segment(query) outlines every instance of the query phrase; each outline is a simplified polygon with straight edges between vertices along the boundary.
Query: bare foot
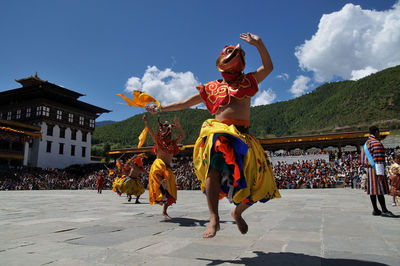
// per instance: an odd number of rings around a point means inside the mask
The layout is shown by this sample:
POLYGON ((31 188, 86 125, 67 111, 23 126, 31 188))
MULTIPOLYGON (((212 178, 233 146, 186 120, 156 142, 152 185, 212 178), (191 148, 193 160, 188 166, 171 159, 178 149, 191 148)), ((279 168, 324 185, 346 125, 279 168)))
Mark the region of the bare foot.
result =
POLYGON ((172 218, 165 212, 166 213, 162 213, 165 219, 167 220, 171 220, 172 218))
POLYGON ((221 230, 220 229, 219 218, 211 219, 210 217, 210 222, 207 227, 203 234, 202 233, 203 238, 211 238, 215 236, 217 231, 221 230))
POLYGON ((231 211, 231 215, 234 219, 236 222, 237 226, 239 230, 242 234, 246 234, 248 231, 248 226, 244 219, 242 218, 241 214, 236 214, 235 209, 231 211))

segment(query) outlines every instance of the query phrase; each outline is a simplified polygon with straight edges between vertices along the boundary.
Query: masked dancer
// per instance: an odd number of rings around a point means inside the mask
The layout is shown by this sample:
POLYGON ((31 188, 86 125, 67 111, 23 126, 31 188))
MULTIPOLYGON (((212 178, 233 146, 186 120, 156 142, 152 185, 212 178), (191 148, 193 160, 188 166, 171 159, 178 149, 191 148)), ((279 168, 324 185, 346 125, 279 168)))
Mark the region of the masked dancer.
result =
POLYGON ((163 205, 163 211, 162 213, 165 219, 171 219, 167 212, 168 207, 174 203, 176 203, 177 197, 177 190, 175 177, 171 167, 171 163, 174 155, 176 155, 179 151, 178 144, 182 141, 185 136, 185 134, 177 118, 174 119, 174 125, 166 121, 165 123, 158 122, 157 131, 157 136, 149 126, 146 116, 144 114, 143 121, 155 144, 154 145, 153 151, 156 155, 156 159, 152 164, 149 175, 149 200, 150 204, 158 204, 163 205), (179 130, 176 133, 175 139, 172 138, 173 127, 175 127, 179 130))
POLYGON ((150 112, 155 113, 162 111, 174 111, 184 109, 199 104, 203 102, 215 119, 209 119, 204 122, 194 148, 193 156, 195 171, 198 179, 202 181, 201 188, 206 195, 210 216, 210 222, 203 234, 204 239, 213 237, 220 228, 218 208, 218 200, 226 197, 237 206, 231 212, 241 234, 245 234, 248 230, 248 226, 242 216, 243 212, 254 203, 258 201, 265 202, 271 199, 281 197, 276 186, 270 161, 256 138, 249 134, 251 98, 258 92, 258 84, 266 78, 274 68, 268 51, 259 36, 249 33, 240 34, 240 39, 256 47, 261 57, 262 65, 253 73, 244 74, 245 62, 245 53, 239 44, 235 46, 225 46, 216 61, 216 67, 221 72, 223 79, 213 81, 197 86, 198 92, 187 99, 160 106, 149 105, 145 108, 150 112))

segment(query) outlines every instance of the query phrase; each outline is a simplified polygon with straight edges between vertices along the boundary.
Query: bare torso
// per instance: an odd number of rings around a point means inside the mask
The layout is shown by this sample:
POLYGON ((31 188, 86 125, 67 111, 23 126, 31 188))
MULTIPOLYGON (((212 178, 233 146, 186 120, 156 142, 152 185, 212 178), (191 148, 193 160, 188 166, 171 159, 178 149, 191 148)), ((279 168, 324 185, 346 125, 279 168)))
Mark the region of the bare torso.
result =
POLYGON ((167 152, 161 150, 157 144, 156 150, 157 149, 156 153, 157 159, 161 159, 166 165, 167 167, 170 166, 174 155, 167 152))
POLYGON ((250 119, 250 109, 251 99, 250 97, 246 97, 242 99, 238 99, 231 96, 231 100, 229 104, 223 107, 220 107, 218 111, 215 115, 215 119, 222 121, 223 120, 245 120, 249 121, 250 119))

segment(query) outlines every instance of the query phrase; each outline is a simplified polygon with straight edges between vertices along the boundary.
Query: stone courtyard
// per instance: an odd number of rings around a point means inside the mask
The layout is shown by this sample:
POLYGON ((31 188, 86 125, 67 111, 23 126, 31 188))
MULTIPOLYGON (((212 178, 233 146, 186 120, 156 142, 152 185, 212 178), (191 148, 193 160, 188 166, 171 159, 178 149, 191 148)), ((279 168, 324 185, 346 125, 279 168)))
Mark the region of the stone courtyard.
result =
MULTIPOLYGON (((362 191, 349 188, 319 189, 280 190, 282 198, 272 200, 266 204, 257 203, 243 214, 249 225, 249 233, 241 235, 229 213, 233 206, 225 199, 220 202, 221 229, 214 239, 202 239, 201 235, 208 222, 208 211, 205 197, 198 191, 178 191, 178 203, 169 208, 169 213, 173 220, 165 221, 161 215, 161 206, 148 205, 148 190, 141 198, 142 204, 134 204, 134 199, 129 203, 125 196, 120 197, 111 191, 104 191, 100 194, 93 190, 23 191, 0 191, 0 265, 400 265, 400 219, 372 216, 369 197, 362 191)), ((387 195, 386 202, 389 209, 396 215, 400 215, 400 207, 391 205, 391 197, 387 195)))

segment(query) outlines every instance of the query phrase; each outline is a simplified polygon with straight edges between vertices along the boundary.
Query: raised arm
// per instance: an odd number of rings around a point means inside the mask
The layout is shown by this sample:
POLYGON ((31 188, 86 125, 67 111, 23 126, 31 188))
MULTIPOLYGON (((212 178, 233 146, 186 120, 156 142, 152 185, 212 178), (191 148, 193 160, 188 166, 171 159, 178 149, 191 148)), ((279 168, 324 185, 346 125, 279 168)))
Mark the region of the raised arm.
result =
POLYGON ((200 94, 196 93, 198 94, 193 95, 188 98, 184 100, 178 101, 160 106, 160 110, 157 110, 156 106, 154 105, 150 105, 146 106, 146 110, 151 113, 156 113, 162 111, 176 111, 188 108, 195 105, 200 104, 202 101, 200 94))
POLYGON ((177 136, 176 140, 177 144, 181 143, 181 141, 185 138, 185 134, 184 131, 181 126, 179 119, 175 117, 174 120, 174 122, 179 131, 179 136, 177 136))
POLYGON ((262 62, 262 66, 258 68, 254 75, 255 79, 259 83, 262 81, 271 73, 273 69, 273 65, 269 54, 265 46, 260 37, 254 34, 248 33, 243 33, 240 35, 240 39, 241 39, 256 47, 261 57, 262 62))
POLYGON ((145 114, 144 114, 142 118, 143 122, 144 122, 145 126, 148 130, 148 131, 152 138, 154 143, 156 144, 157 142, 157 138, 155 134, 151 128, 148 124, 147 118, 145 114))

